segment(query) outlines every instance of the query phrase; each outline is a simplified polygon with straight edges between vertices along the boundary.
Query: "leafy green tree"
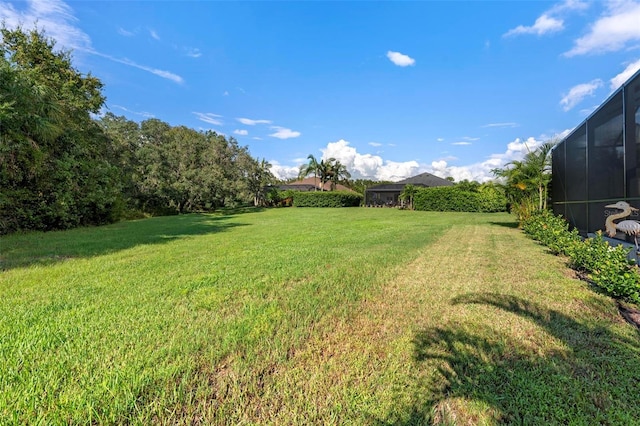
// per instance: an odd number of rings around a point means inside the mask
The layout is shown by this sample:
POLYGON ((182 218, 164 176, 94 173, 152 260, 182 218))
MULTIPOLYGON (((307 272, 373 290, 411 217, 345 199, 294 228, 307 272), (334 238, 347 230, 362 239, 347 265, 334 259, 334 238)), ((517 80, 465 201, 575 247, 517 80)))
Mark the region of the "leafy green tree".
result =
POLYGON ((246 175, 249 190, 253 196, 253 200, 254 206, 260 206, 265 204, 265 187, 274 183, 276 179, 270 170, 272 165, 268 162, 264 158, 259 162, 251 158, 250 159, 249 163, 245 165, 246 175))
POLYGON ((123 116, 117 116, 110 112, 108 112, 97 121, 109 141, 111 148, 110 162, 117 167, 122 188, 122 192, 125 199, 126 208, 131 211, 141 211, 140 198, 140 190, 138 184, 138 172, 139 168, 138 151, 142 144, 142 136, 139 123, 129 120, 123 116))
POLYGON ((378 185, 389 184, 394 183, 390 181, 379 181, 367 179, 356 179, 354 180, 350 180, 346 182, 347 186, 353 190, 363 195, 367 188, 378 185))
POLYGON ((4 233, 22 229, 60 229, 86 224, 97 224, 113 221, 119 217, 122 201, 121 189, 117 169, 110 161, 110 142, 90 115, 98 113, 104 102, 101 81, 90 75, 84 75, 73 68, 70 53, 55 49, 55 42, 36 29, 26 32, 19 28, 12 30, 2 26, 0 30, 0 132, 0 206, 2 210, 0 232, 4 233))
POLYGON ((480 183, 476 181, 470 181, 467 179, 465 179, 461 181, 456 183, 455 185, 462 190, 467 191, 474 192, 478 192, 478 191, 480 187, 480 183))
POLYGON ((103 106, 102 83, 90 75, 83 75, 73 68, 70 53, 55 49, 55 43, 37 30, 27 32, 2 27, 0 47, 0 233, 32 229, 47 230, 110 222, 123 217, 126 210, 155 213, 186 212, 251 203, 264 198, 262 187, 275 180, 266 161, 259 162, 251 156, 247 148, 239 146, 236 140, 211 132, 201 132, 182 126, 173 127, 158 119, 148 119, 139 124, 110 113, 98 119, 93 118, 103 106))

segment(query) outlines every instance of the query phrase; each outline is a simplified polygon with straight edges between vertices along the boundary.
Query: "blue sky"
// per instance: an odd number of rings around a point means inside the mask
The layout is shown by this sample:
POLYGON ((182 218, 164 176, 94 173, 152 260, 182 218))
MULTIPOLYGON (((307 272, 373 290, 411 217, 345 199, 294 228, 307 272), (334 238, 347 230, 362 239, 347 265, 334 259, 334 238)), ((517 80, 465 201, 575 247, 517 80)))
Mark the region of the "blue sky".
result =
POLYGON ((568 133, 640 67, 640 1, 557 1, 342 2, 88 1, 0 1, 0 18, 9 26, 32 27, 36 21, 61 47, 73 50, 75 66, 82 72, 90 72, 105 83, 106 110, 136 121, 154 117, 172 124, 213 130, 235 138, 256 157, 269 160, 277 177, 293 177, 308 155, 337 158, 346 165, 354 177, 397 180, 423 172, 463 179, 490 180, 490 170, 518 158, 545 141, 568 133))

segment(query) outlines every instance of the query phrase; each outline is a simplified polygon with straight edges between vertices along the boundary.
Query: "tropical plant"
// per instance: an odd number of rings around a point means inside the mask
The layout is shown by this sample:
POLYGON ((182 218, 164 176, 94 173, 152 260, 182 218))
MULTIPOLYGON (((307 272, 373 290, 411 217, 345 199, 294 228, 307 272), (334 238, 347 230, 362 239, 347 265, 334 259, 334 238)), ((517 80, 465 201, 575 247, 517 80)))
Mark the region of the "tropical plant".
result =
POLYGON ((413 201, 418 189, 417 187, 411 184, 406 184, 408 185, 405 185, 399 197, 400 199, 404 201, 408 201, 409 205, 409 207, 412 211, 414 208, 413 201))
POLYGON ((331 182, 331 190, 335 189, 337 184, 342 182, 347 183, 351 176, 346 167, 333 157, 318 161, 311 153, 307 158, 308 162, 300 167, 298 179, 303 179, 313 173, 314 179, 314 185, 316 189, 320 188, 323 192, 327 182, 331 182), (318 186, 317 180, 319 177, 320 183, 318 186))
POLYGON ((307 158, 308 162, 300 166, 298 177, 299 179, 303 179, 313 173, 314 178, 314 182, 315 190, 317 190, 317 180, 319 172, 319 163, 315 157, 310 153, 307 158))
POLYGON ((247 170, 247 176, 249 189, 253 196, 253 200, 254 206, 262 206, 265 202, 264 188, 274 182, 275 178, 270 170, 272 166, 264 157, 260 162, 256 161, 251 158, 247 170))
POLYGON ((347 183, 351 176, 345 165, 343 165, 339 160, 335 160, 331 166, 329 172, 329 177, 331 184, 331 189, 335 190, 338 183, 347 183))
POLYGON ((505 179, 506 195, 511 205, 512 212, 516 213, 520 222, 526 219, 535 211, 540 211, 547 208, 548 189, 551 181, 551 152, 555 144, 554 140, 544 143, 533 151, 529 151, 521 161, 515 160, 506 164, 504 168, 492 169, 495 176, 505 179))
POLYGON ((330 181, 333 168, 333 165, 336 159, 332 157, 327 159, 322 159, 318 165, 318 172, 320 179, 320 183, 321 191, 324 191, 325 184, 330 181))

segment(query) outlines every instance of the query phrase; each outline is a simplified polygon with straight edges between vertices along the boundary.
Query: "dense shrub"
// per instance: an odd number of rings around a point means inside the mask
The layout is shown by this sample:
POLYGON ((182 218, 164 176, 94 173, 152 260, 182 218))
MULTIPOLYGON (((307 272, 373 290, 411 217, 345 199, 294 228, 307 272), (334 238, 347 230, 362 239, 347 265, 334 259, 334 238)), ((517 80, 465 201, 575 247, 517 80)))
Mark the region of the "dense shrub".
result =
POLYGON ((626 299, 636 303, 640 303, 640 276, 634 261, 628 259, 628 255, 630 250, 621 245, 613 247, 602 238, 600 231, 595 238, 586 239, 582 244, 576 245, 570 255, 570 262, 575 269, 585 272, 590 280, 612 297, 626 299))
POLYGON ((548 246, 552 252, 569 256, 570 264, 573 268, 586 274, 589 280, 610 296, 631 301, 635 303, 640 303, 640 276, 634 262, 628 259, 629 250, 622 245, 612 247, 602 236, 600 232, 595 237, 582 241, 575 230, 569 231, 569 225, 562 217, 553 215, 547 211, 542 211, 527 218, 523 223, 523 230, 533 238, 548 246))
POLYGON ((548 247, 552 253, 557 254, 569 255, 575 246, 582 241, 576 229, 570 231, 568 222, 560 216, 555 216, 547 210, 543 210, 535 213, 524 220, 522 223, 523 230, 534 239, 541 242, 548 247))
POLYGON ((293 205, 296 207, 355 207, 360 205, 363 199, 362 195, 357 193, 346 191, 314 191, 312 192, 296 192, 293 196, 293 205))
POLYGON ((454 186, 444 187, 420 188, 414 196, 414 206, 415 210, 429 211, 447 211, 470 212, 495 212, 506 211, 506 199, 503 194, 496 190, 487 190, 476 192, 467 190, 454 186))

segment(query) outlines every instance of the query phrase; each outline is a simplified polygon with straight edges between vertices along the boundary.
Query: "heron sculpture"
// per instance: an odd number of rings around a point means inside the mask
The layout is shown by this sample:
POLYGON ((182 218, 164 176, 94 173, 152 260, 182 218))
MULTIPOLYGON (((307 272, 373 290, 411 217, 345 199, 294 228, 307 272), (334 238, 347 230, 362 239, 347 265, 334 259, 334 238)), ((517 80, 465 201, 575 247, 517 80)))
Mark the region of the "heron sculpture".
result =
POLYGON ((620 213, 610 215, 606 218, 605 225, 606 231, 609 237, 615 237, 617 231, 621 231, 628 235, 633 236, 637 252, 640 252, 638 244, 638 235, 640 235, 640 222, 633 220, 626 220, 616 223, 613 221, 615 220, 627 217, 631 215, 632 211, 639 211, 639 209, 632 207, 625 201, 618 201, 617 203, 604 206, 607 208, 615 208, 623 211, 620 213))

